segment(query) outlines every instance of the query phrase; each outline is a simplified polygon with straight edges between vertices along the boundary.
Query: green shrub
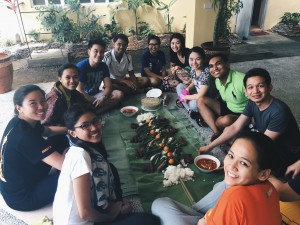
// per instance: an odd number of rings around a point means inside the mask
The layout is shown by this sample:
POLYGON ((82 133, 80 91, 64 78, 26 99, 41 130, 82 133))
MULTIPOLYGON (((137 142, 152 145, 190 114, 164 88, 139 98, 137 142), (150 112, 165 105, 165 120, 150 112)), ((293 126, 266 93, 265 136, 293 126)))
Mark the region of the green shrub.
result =
POLYGON ((29 34, 29 36, 33 41, 38 42, 40 38, 40 33, 35 30, 30 30, 28 34, 29 34))
POLYGON ((280 18, 282 23, 286 24, 290 24, 297 25, 300 21, 300 13, 295 13, 285 12, 287 13, 283 13, 285 14, 280 18))
POLYGON ((5 45, 7 47, 13 46, 15 43, 13 40, 9 39, 5 40, 4 46, 5 45))
POLYGON ((69 0, 68 2, 69 4, 67 8, 59 6, 53 5, 46 7, 41 7, 40 10, 44 12, 40 12, 37 18, 41 21, 41 23, 45 30, 50 31, 53 35, 55 40, 62 43, 69 42, 77 43, 86 40, 100 37, 107 40, 107 35, 105 35, 104 29, 98 22, 102 16, 95 15, 94 13, 95 9, 92 7, 82 7, 80 3, 75 0, 69 0))

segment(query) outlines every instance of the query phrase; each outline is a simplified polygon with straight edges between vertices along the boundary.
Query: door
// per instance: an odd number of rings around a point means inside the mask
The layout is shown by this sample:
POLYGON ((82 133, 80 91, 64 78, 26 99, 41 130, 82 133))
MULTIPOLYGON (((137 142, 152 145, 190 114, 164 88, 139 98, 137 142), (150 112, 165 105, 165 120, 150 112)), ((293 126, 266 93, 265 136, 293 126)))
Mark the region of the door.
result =
POLYGON ((240 11, 236 18, 236 24, 235 33, 237 33, 240 37, 244 38, 248 38, 250 30, 252 15, 253 14, 254 2, 256 0, 243 0, 243 7, 240 11))

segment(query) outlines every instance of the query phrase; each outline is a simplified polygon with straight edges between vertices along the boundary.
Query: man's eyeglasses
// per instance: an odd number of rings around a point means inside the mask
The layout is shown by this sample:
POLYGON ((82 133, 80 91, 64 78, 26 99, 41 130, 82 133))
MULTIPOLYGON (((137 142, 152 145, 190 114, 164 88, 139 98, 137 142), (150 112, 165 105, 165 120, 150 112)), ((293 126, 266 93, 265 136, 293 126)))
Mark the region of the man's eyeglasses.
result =
POLYGON ((101 120, 97 118, 94 119, 90 122, 86 122, 82 124, 79 126, 73 127, 76 128, 81 128, 82 130, 86 130, 90 129, 91 125, 97 126, 101 125, 101 120))

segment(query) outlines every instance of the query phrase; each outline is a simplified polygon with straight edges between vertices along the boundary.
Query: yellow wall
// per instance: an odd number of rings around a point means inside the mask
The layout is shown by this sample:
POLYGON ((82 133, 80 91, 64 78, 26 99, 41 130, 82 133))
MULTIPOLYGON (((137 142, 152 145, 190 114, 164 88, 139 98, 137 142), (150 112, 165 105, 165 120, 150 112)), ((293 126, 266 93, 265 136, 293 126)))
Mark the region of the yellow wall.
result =
MULTIPOLYGON (((156 33, 167 33, 166 21, 164 19, 165 10, 156 10, 156 8, 146 7, 142 8, 140 7, 137 12, 140 21, 147 22, 154 29, 156 33)), ((174 20, 171 26, 173 32, 180 32, 183 30, 186 23, 187 9, 185 11, 187 3, 183 0, 177 0, 170 8, 170 19, 173 15, 174 20)), ((116 19, 121 25, 127 34, 129 28, 135 26, 135 16, 133 12, 123 11, 119 11, 116 15, 116 19)), ((163 0, 164 3, 167 4, 171 1, 169 0, 163 0)))
POLYGON ((290 13, 296 12, 300 13, 300 0, 290 0, 286 1, 278 0, 269 0, 268 3, 267 7, 265 20, 264 29, 267 30, 271 28, 277 24, 280 20, 280 17, 286 12, 292 12, 290 13))

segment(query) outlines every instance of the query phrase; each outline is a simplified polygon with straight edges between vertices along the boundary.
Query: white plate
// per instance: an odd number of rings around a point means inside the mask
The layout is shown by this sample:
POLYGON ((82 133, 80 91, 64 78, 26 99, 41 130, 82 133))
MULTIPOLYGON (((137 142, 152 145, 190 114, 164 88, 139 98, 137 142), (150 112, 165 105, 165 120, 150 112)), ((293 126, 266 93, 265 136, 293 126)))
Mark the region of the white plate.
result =
POLYGON ((158 98, 162 95, 162 91, 160 89, 156 88, 150 90, 146 93, 146 97, 151 97, 158 98))
POLYGON ((156 111, 160 109, 161 107, 162 106, 158 106, 158 108, 154 109, 150 109, 146 108, 143 106, 140 107, 145 111, 151 111, 149 112, 154 111, 156 111))

